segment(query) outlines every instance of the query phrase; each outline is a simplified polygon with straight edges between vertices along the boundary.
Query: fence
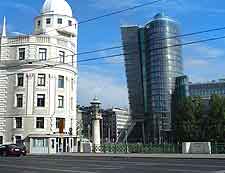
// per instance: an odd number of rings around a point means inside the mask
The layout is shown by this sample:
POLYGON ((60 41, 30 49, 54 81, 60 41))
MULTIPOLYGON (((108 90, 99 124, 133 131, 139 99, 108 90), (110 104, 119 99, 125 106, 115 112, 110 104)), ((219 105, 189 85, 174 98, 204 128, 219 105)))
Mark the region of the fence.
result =
POLYGON ((144 153, 148 154, 155 153, 181 153, 182 151, 182 145, 176 144, 150 144, 146 145, 142 144, 103 144, 105 145, 97 146, 93 146, 93 152, 97 152, 112 153, 144 153))
POLYGON ((225 143, 211 143, 211 146, 212 154, 225 154, 225 143))

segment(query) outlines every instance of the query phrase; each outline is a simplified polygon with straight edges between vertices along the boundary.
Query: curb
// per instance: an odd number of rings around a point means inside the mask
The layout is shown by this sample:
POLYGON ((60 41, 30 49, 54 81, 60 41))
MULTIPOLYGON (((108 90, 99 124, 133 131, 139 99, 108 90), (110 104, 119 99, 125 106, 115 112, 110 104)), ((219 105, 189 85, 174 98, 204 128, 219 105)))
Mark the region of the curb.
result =
POLYGON ((120 155, 94 154, 96 155, 88 154, 29 154, 28 157, 37 157, 41 158, 46 157, 51 157, 55 158, 60 157, 74 158, 85 159, 96 160, 101 160, 105 159, 110 160, 130 160, 135 159, 133 160, 144 159, 205 159, 212 160, 210 159, 217 160, 225 160, 225 156, 224 154, 220 155, 188 155, 182 155, 184 154, 178 155, 161 155, 157 154, 147 155, 120 155))

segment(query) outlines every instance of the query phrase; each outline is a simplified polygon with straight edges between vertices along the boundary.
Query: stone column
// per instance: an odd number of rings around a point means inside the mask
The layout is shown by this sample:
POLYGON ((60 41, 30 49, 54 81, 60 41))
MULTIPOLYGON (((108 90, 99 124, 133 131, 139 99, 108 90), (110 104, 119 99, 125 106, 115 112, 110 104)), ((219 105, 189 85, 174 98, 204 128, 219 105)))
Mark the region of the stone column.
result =
POLYGON ((102 119, 100 111, 100 106, 101 102, 95 97, 91 103, 92 107, 92 131, 93 135, 92 133, 93 141, 93 151, 96 152, 101 152, 100 149, 101 142, 100 131, 100 120, 102 119))

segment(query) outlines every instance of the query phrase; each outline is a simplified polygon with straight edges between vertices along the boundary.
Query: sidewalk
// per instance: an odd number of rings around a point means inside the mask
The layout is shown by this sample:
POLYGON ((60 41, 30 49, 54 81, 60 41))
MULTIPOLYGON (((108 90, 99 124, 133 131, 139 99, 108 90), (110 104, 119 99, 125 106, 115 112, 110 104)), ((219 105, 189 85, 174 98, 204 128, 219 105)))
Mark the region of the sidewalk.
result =
MULTIPOLYGON (((94 158, 116 158, 122 158, 126 159, 131 158, 145 158, 143 159, 153 158, 178 159, 225 159, 225 154, 186 154, 132 154, 116 154, 98 153, 60 153, 56 154, 51 154, 47 156, 70 156, 80 158, 89 158, 87 159, 94 158)), ((30 156, 44 156, 42 155, 38 155, 34 154, 30 156)))

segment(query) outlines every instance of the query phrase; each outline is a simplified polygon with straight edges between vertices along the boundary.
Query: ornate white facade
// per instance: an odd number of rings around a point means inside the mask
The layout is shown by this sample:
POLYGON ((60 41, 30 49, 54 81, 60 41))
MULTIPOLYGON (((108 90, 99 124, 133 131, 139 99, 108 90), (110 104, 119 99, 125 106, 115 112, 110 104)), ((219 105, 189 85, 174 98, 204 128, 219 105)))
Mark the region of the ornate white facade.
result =
POLYGON ((34 34, 25 36, 8 37, 6 33, 6 24, 5 19, 0 43, 0 143, 14 143, 22 141, 27 145, 31 153, 44 153, 67 152, 71 152, 76 150, 77 141, 76 136, 76 108, 77 86, 77 55, 77 34, 78 26, 77 21, 72 15, 72 10, 65 0, 46 0, 41 10, 40 16, 35 17, 34 34), (59 126, 65 121, 64 135, 59 134, 59 126))

